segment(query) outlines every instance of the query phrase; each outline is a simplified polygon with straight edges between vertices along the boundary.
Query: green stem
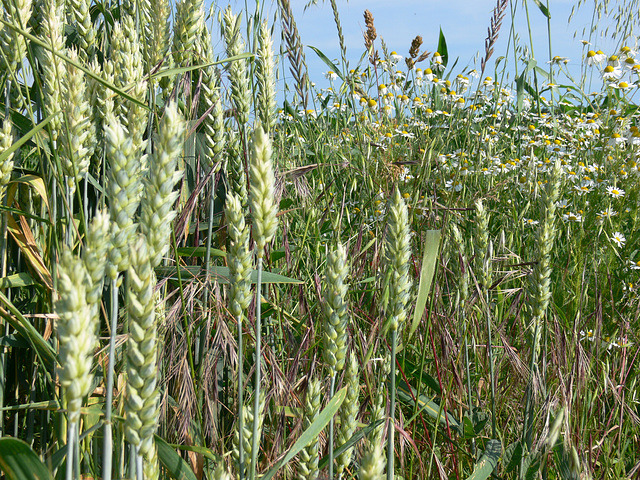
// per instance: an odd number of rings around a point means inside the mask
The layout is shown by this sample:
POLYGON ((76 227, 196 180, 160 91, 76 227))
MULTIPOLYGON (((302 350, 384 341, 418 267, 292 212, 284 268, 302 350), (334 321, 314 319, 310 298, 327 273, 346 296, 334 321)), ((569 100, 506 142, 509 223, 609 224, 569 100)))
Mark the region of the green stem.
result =
MULTIPOLYGON (((7 212, 3 212, 0 216, 0 277, 7 277, 6 266, 7 266, 6 257, 7 227, 7 212)), ((0 408, 4 407, 5 379, 5 374, 6 347, 3 346, 0 350, 0 408)), ((5 187, 0 187, 0 203, 6 206, 5 187)), ((7 325, 3 318, 0 322, 0 329, 4 331, 4 335, 8 335, 8 323, 7 325)), ((0 439, 4 434, 4 414, 0 414, 0 439)))
POLYGON ((537 344, 536 339, 538 335, 539 327, 539 323, 538 319, 534 319, 536 327, 535 326, 533 348, 531 356, 529 374, 529 380, 527 385, 526 394, 523 428, 523 434, 521 442, 526 451, 523 451, 520 468, 520 479, 524 479, 524 461, 526 457, 526 453, 530 452, 532 441, 531 437, 533 413, 533 382, 534 370, 537 359, 536 358, 537 344))
MULTIPOLYGON (((467 379, 467 385, 468 401, 469 407, 468 409, 470 418, 473 419, 473 402, 471 384, 470 370, 469 366, 468 341, 468 335, 466 317, 463 312, 462 319, 463 317, 463 324, 465 325, 464 332, 464 347, 465 367, 465 371, 467 379)), ((471 443, 472 451, 473 455, 476 455, 476 447, 475 438, 472 438, 471 443)))
POLYGON ((261 296, 262 266, 263 260, 260 254, 257 261, 256 303, 256 328, 255 351, 255 374, 253 418, 253 433, 252 440, 251 463, 250 479, 254 480, 256 473, 257 454, 258 446, 258 433, 260 402, 261 361, 261 296))
MULTIPOLYGON (((209 298, 210 272, 211 244, 212 245, 213 220, 215 193, 215 175, 211 174, 211 186, 208 219, 208 228, 205 259, 205 267, 206 279, 203 292, 204 313, 208 316, 209 298)), ((204 358, 204 347, 206 340, 206 329, 203 325, 200 332, 200 348, 198 354, 198 364, 201 365, 204 358)))
MULTIPOLYGON (((333 480, 334 476, 334 416, 332 416, 330 420, 329 426, 328 447, 329 462, 328 463, 328 478, 333 480)), ((330 393, 330 401, 333 397, 335 392, 335 385, 336 373, 334 369, 331 376, 330 393)))
POLYGON ((69 422, 67 429, 67 448, 66 469, 65 480, 73 480, 74 478, 73 474, 74 458, 74 439, 76 428, 76 422, 69 422))
POLYGON ((387 480, 393 480, 395 476, 394 473, 394 445, 395 423, 395 410, 396 380, 395 375, 396 367, 395 363, 396 359, 397 331, 398 330, 394 329, 391 332, 391 350, 390 373, 390 398, 389 425, 387 435, 388 444, 387 453, 387 480))
POLYGON ((143 463, 143 457, 140 452, 139 447, 138 445, 135 450, 136 456, 136 479, 139 480, 144 480, 143 463))
POLYGON ((244 391, 243 368, 243 336, 242 327, 243 321, 243 315, 241 314, 237 317, 238 339, 238 346, 237 350, 238 360, 238 436, 239 440, 238 443, 239 447, 238 462, 239 480, 244 480, 244 451, 243 447, 244 427, 244 391))
POLYGON ((111 480, 112 470, 112 454, 113 450, 112 427, 111 419, 112 413, 113 391, 113 384, 115 357, 115 350, 118 310, 118 294, 117 277, 111 281, 111 307, 109 355, 107 377, 105 408, 105 426, 103 446, 103 480, 111 480))
POLYGON ((496 395, 495 390, 495 377, 492 344, 492 336, 491 319, 489 303, 489 297, 488 286, 487 288, 486 297, 485 295, 486 307, 487 333, 488 334, 487 345, 487 351, 489 359, 491 391, 491 404, 492 426, 492 438, 497 438, 496 435, 497 430, 496 428, 495 405, 495 399, 496 395))

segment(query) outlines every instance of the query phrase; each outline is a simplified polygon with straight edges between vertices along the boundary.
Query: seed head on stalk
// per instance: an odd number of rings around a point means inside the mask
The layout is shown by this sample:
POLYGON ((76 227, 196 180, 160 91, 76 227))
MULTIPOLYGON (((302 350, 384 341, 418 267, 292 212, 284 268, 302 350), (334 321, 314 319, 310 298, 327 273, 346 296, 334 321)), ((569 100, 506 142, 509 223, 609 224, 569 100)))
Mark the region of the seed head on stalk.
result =
POLYGON ((327 260, 327 264, 324 282, 325 317, 323 333, 324 341, 323 357, 326 364, 329 368, 331 377, 344 368, 348 335, 347 327, 349 322, 349 317, 346 300, 347 288, 346 280, 348 273, 348 264, 346 250, 342 244, 338 244, 335 250, 329 253, 327 260))
POLYGON ((409 300, 412 282, 409 276, 409 264, 411 252, 410 247, 410 233, 408 217, 408 209, 399 189, 396 189, 391 199, 389 210, 388 228, 385 245, 385 257, 390 276, 389 285, 389 303, 385 331, 396 331, 403 326, 407 316, 406 310, 409 300))
MULTIPOLYGON (((6 186, 9 183, 13 169, 14 164, 13 159, 13 154, 6 157, 2 163, 0 163, 0 202, 2 202, 3 193, 6 186)), ((2 124, 2 128, 0 130, 0 155, 11 147, 13 143, 12 124, 11 120, 9 118, 5 118, 2 124)))
POLYGON ((55 304, 55 311, 58 315, 57 330, 59 342, 59 367, 58 374, 67 404, 70 423, 75 423, 79 420, 82 401, 85 396, 89 394, 93 377, 91 373, 93 351, 96 344, 97 318, 92 314, 90 306, 87 302, 87 292, 89 288, 89 278, 83 262, 68 250, 63 250, 59 266, 58 299, 55 304))
POLYGON ((250 190, 249 198, 253 219, 253 237, 256 244, 257 258, 261 259, 264 255, 264 248, 274 237, 277 226, 277 206, 275 202, 274 188, 275 178, 273 169, 271 140, 259 124, 254 132, 249 170, 250 190))
POLYGON ((109 209, 113 226, 112 247, 110 251, 107 272, 110 279, 115 280, 118 273, 128 269, 130 246, 133 242, 136 226, 133 220, 140 201, 140 162, 127 131, 120 123, 112 113, 107 118, 105 127, 106 145, 106 156, 109 165, 107 183, 107 194, 110 202, 109 209))
POLYGON ((128 441, 137 447, 140 455, 146 456, 152 452, 153 436, 156 430, 158 420, 159 394, 157 388, 157 330, 154 289, 156 281, 150 262, 148 250, 144 237, 139 237, 131 251, 129 273, 129 300, 128 304, 129 324, 129 339, 127 347, 127 391, 125 405, 125 431, 128 441))
POLYGON ((182 175, 181 171, 177 170, 178 159, 183 150, 185 127, 185 122, 178 110, 177 103, 173 102, 167 106, 160 125, 158 137, 149 165, 149 170, 144 182, 144 195, 141 201, 140 227, 147 240, 149 256, 152 268, 159 265, 168 248, 171 231, 171 223, 176 215, 173 205, 179 194, 174 188, 182 175))
MULTIPOLYGON (((301 451, 299 455, 298 472, 298 480, 316 479, 318 477, 319 451, 318 436, 315 436, 301 451)), ((306 430, 318 417, 320 411, 321 401, 321 384, 317 379, 309 380, 304 407, 303 430, 306 430)))
POLYGON ((225 213, 228 224, 228 234, 230 241, 228 256, 228 260, 230 280, 230 302, 229 309, 236 319, 241 317, 251 302, 252 297, 251 288, 251 274, 253 270, 252 255, 249 246, 249 230, 245 223, 240 201, 236 195, 229 193, 226 198, 225 213))

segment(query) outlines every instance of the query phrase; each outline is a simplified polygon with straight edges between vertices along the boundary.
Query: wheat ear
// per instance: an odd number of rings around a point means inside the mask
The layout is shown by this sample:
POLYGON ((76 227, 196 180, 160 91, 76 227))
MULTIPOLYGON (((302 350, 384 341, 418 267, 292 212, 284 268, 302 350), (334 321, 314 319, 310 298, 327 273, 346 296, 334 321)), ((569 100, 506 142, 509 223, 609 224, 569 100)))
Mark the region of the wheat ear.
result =
MULTIPOLYGON (((249 230, 245 222, 241 202, 235 194, 231 193, 226 197, 225 212, 228 224, 229 248, 227 257, 230 279, 229 290, 230 304, 229 308, 237 322, 238 348, 238 425, 239 445, 244 445, 244 364, 243 341, 243 324, 244 312, 249 306, 252 298, 250 278, 253 270, 252 256, 249 244, 249 230)), ((244 479, 244 471, 245 461, 243 449, 239 449, 238 458, 238 466, 240 479, 244 479)))
MULTIPOLYGON (((336 374, 344 368, 348 335, 349 316, 346 301, 347 287, 346 280, 349 268, 347 258, 346 249, 339 243, 335 249, 328 254, 327 265, 324 282, 324 309, 323 338, 324 342, 323 357, 330 373, 330 399, 334 396, 336 374)), ((334 460, 333 456, 334 436, 334 418, 332 417, 329 424, 328 449, 329 460, 328 471, 329 478, 333 478, 334 460)))
POLYGON ((149 251, 144 237, 139 237, 131 251, 131 263, 128 272, 129 295, 128 299, 129 333, 127 348, 127 385, 125 407, 125 433, 128 441, 136 447, 138 471, 143 471, 142 457, 151 454, 153 443, 153 436, 156 430, 158 421, 159 395, 157 388, 158 377, 157 358, 157 338, 156 305, 154 291, 156 280, 150 261, 149 251))
MULTIPOLYGON (((318 467, 319 463, 319 447, 318 436, 316 436, 302 449, 299 455, 298 471, 297 480, 314 480, 318 478, 319 471, 318 467)), ((316 378, 309 381, 306 393, 303 414, 303 431, 306 431, 309 427, 318 417, 321 405, 321 384, 316 378)))
POLYGON ((258 88, 257 103, 257 114, 266 132, 268 133, 273 131, 275 120, 276 92, 275 85, 275 65, 273 53, 273 43, 270 29, 267 22, 265 20, 260 24, 258 53, 256 63, 256 76, 258 88))
POLYGON ((258 434, 259 400, 261 393, 261 335, 262 331, 261 320, 261 297, 263 257, 266 244, 270 242, 275 234, 277 226, 277 207, 275 203, 274 188, 275 179, 273 170, 271 141, 260 125, 254 131, 249 171, 250 187, 250 202, 253 219, 253 236, 256 246, 257 265, 256 296, 256 328, 254 397, 253 423, 250 476, 251 480, 255 478, 258 448, 258 434))
POLYGON ((182 176, 182 172, 177 169, 178 159, 183 150, 185 127, 185 122, 178 110, 177 103, 173 102, 167 106, 159 128, 158 137, 151 159, 148 175, 145 180, 144 196, 141 201, 140 227, 147 240, 149 258, 152 268, 159 265, 168 248, 171 230, 171 223, 176 215, 173 205, 178 196, 178 192, 173 189, 182 176))
POLYGON ((194 47, 196 43, 197 37, 201 31, 204 19, 203 0, 183 0, 177 3, 174 24, 174 31, 172 49, 173 58, 176 66, 186 66, 193 63, 194 53, 194 47))
MULTIPOLYGON (((250 82, 249 81, 247 65, 246 61, 241 59, 231 62, 229 66, 229 77, 231 85, 231 99, 235 110, 235 114, 239 128, 244 131, 249 119, 251 100, 250 82)), ((228 57, 235 57, 245 52, 245 44, 240 31, 241 22, 241 18, 240 14, 235 15, 232 11, 230 5, 224 10, 222 29, 226 50, 228 57)))
MULTIPOLYGON (((64 102, 64 111, 67 127, 67 132, 61 139, 65 154, 61 156, 62 171, 69 178, 71 193, 75 191, 77 183, 87 175, 92 154, 95 147, 95 136, 94 125, 91 120, 91 107, 87 97, 86 83, 83 72, 71 63, 67 61, 66 94, 64 102)), ((68 54, 71 61, 79 62, 78 54, 75 49, 69 49, 68 54)))
MULTIPOLYGON (((6 157, 0 164, 0 203, 2 203, 4 195, 4 191, 11 178, 14 165, 13 156, 14 158, 14 152, 6 157)), ((3 153, 11 147, 13 143, 12 123, 10 118, 5 118, 2 123, 2 127, 0 130, 0 153, 3 153)))
POLYGON ((358 475, 359 480, 382 480, 384 477, 384 456, 382 451, 382 447, 378 444, 370 444, 367 451, 363 456, 360 463, 360 469, 358 475))
MULTIPOLYGON (((339 427, 337 437, 337 447, 340 448, 350 440, 354 434, 358 425, 357 418, 360 406, 359 402, 360 382, 359 367, 356 359, 355 352, 352 352, 345 371, 345 377, 344 381, 347 386, 347 394, 339 413, 339 427)), ((336 458, 336 472, 339 478, 342 478, 343 471, 350 465, 354 446, 347 449, 336 458)))
MULTIPOLYGON (((55 148, 62 122, 62 115, 58 112, 62 110, 62 99, 65 95, 63 79, 66 71, 64 61, 46 48, 43 53, 42 67, 43 71, 43 101, 45 112, 49 115, 55 115, 50 124, 51 139, 55 148)), ((63 53, 65 49, 62 33, 64 25, 62 19, 62 10, 56 6, 56 0, 45 0, 44 5, 44 13, 42 31, 43 40, 56 52, 63 53)))
POLYGON ((395 426, 395 401, 396 391, 395 384, 397 332, 404 325, 406 318, 411 286, 411 281, 409 277, 409 264, 411 252, 410 245, 410 233, 407 206, 398 188, 396 188, 390 202, 388 224, 385 245, 385 254, 387 266, 389 273, 389 302, 385 330, 391 333, 390 388, 390 395, 389 426, 387 456, 387 479, 392 480, 394 476, 394 448, 395 426))
POLYGON ((89 281, 83 262, 68 250, 63 250, 58 271, 59 275, 58 288, 59 297, 54 306, 56 314, 58 315, 57 332, 59 343, 59 363, 58 376, 67 405, 68 419, 66 480, 72 480, 74 459, 78 440, 78 426, 80 418, 80 411, 83 399, 90 392, 93 376, 91 372, 93 352, 96 342, 97 322, 86 299, 89 281))

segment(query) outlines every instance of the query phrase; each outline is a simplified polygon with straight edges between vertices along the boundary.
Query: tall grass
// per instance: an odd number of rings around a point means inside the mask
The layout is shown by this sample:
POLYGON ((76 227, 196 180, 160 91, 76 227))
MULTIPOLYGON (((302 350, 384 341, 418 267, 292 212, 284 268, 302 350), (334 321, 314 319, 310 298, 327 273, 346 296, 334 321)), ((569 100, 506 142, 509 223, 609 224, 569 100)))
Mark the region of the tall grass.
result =
MULTIPOLYGON (((596 96, 582 91, 585 76, 569 87, 542 85, 560 75, 566 62, 549 51, 549 70, 524 57, 514 86, 501 82, 505 72, 489 65, 505 14, 549 15, 549 4, 517 12, 516 3, 496 2, 480 64, 453 70, 445 41, 428 47, 419 35, 407 46, 387 45, 374 25, 374 11, 365 11, 365 35, 360 55, 347 51, 338 2, 330 2, 340 47, 340 60, 324 57, 332 89, 315 89, 307 76, 305 32, 298 31, 289 1, 277 1, 286 87, 286 102, 276 107, 274 26, 262 13, 227 9, 208 19, 202 1, 179 1, 172 21, 170 5, 156 1, 121 3, 4 2, 1 21, 0 240, 0 462, 7 478, 18 478, 6 468, 13 461, 44 478, 363 478, 636 478, 640 471, 637 386, 639 166, 638 56, 631 46, 607 53, 585 51, 583 73, 602 83, 596 96), (224 39, 212 40, 210 22, 217 21, 224 39)), ((525 50, 512 30, 509 42, 517 56, 525 50)))

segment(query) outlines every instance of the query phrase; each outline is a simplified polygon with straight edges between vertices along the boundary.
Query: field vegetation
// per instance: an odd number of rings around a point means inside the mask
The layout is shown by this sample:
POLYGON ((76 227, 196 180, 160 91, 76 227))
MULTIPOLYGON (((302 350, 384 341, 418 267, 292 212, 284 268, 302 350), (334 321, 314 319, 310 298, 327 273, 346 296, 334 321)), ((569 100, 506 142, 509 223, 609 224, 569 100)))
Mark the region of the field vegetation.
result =
POLYGON ((602 52, 586 42, 580 77, 568 80, 567 59, 547 51, 534 61, 533 47, 506 26, 517 15, 550 15, 549 2, 499 0, 488 22, 488 35, 478 65, 458 66, 442 32, 437 45, 427 46, 418 35, 403 55, 389 49, 367 9, 361 57, 348 58, 336 0, 330 0, 342 56, 334 60, 306 44, 287 0, 277 0, 277 22, 271 25, 260 3, 239 11, 216 4, 208 16, 202 1, 4 0, 0 26, 0 469, 7 479, 341 479, 631 479, 640 477, 640 401, 637 382, 640 262, 640 118, 637 107, 640 60, 633 37, 637 16, 624 16, 608 2, 594 4, 593 39, 601 16, 613 15, 619 28, 606 33, 620 42, 616 51, 602 52), (305 58, 317 55, 326 65, 329 88, 316 88, 309 77, 305 58), (509 50, 496 60, 494 48, 500 35, 509 37, 509 50), (515 64, 515 80, 507 81, 507 63, 515 64), (211 39, 214 24, 223 40, 211 39), (286 79, 277 93, 276 75, 286 79))

